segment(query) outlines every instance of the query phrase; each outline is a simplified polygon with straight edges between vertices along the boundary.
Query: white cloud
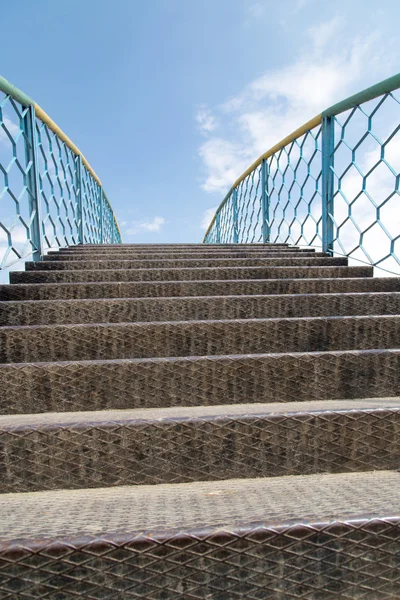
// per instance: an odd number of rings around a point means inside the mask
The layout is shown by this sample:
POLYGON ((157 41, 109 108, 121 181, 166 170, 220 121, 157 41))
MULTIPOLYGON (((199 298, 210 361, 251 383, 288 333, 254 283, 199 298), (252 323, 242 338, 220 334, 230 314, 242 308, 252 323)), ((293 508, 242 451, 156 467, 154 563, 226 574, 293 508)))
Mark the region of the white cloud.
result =
MULTIPOLYGON (((7 116, 4 114, 3 119, 4 124, 11 136, 15 139, 17 135, 21 132, 19 125, 18 125, 7 116)), ((1 126, 0 129, 0 142, 5 144, 10 143, 9 138, 7 134, 1 126)))
POLYGON ((267 8, 265 4, 264 4, 260 1, 259 1, 249 6, 248 10, 248 14, 253 18, 258 19, 263 17, 266 13, 267 8))
POLYGON ((214 215, 217 208, 217 206, 214 206, 204 211, 201 223, 201 228, 206 231, 214 215))
POLYGON ((210 110, 205 105, 201 105, 198 109, 195 118, 199 129, 203 135, 207 135, 213 131, 217 128, 217 123, 215 118, 212 114, 210 110))
POLYGON ((296 0, 295 5, 294 12, 297 12, 301 10, 313 2, 313 0, 296 0))
POLYGON ((236 143, 220 138, 212 138, 203 144, 200 149, 199 153, 208 174, 205 182, 202 187, 207 191, 224 190, 228 190, 236 178, 246 167, 249 163, 250 158, 250 154, 236 143))
MULTIPOLYGON (((11 231, 11 238, 13 244, 26 244, 28 237, 28 233, 26 228, 22 226, 14 226, 11 231)), ((0 228, 0 244, 8 243, 8 237, 6 233, 3 228, 0 228)))
POLYGON ((166 221, 164 217, 156 216, 150 221, 132 221, 128 229, 125 230, 128 235, 133 235, 142 232, 159 232, 166 221))
POLYGON ((349 43, 344 21, 336 17, 306 31, 304 47, 299 50, 294 61, 283 68, 271 69, 250 83, 235 96, 225 101, 215 112, 220 123, 220 130, 225 131, 225 135, 211 136, 199 147, 199 155, 203 163, 205 178, 202 186, 205 191, 226 193, 237 177, 261 154, 291 132, 329 106, 364 87, 362 81, 376 74, 377 81, 392 70, 388 54, 382 59, 385 46, 377 34, 361 35, 349 43))

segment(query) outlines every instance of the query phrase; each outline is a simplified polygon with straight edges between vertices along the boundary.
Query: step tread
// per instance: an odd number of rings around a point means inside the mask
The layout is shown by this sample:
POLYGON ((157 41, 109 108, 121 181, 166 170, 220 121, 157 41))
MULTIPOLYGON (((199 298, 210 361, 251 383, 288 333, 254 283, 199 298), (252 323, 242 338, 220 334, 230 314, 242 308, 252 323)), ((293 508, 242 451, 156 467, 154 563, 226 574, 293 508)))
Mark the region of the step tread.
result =
POLYGON ((133 269, 53 270, 16 271, 10 273, 10 279, 12 283, 34 282, 38 283, 51 282, 81 282, 102 281, 106 282, 131 281, 157 281, 161 282, 175 280, 188 281, 209 279, 213 280, 236 279, 293 279, 327 277, 331 278, 354 277, 373 277, 373 266, 282 266, 240 267, 231 267, 171 268, 149 269, 143 268, 133 269))
POLYGON ((242 291, 241 295, 252 295, 256 293, 263 295, 273 294, 277 295, 303 293, 333 293, 367 291, 400 291, 400 278, 355 277, 351 278, 261 279, 253 280, 249 279, 225 280, 160 281, 108 282, 83 282, 33 283, 14 283, 10 285, 0 285, 0 301, 28 299, 98 299, 131 297, 140 298, 154 298, 181 297, 188 296, 193 297, 209 295, 214 296, 230 295, 234 292, 242 291), (45 298, 51 294, 52 298, 45 298), (68 298, 62 297, 67 294, 68 298))
MULTIPOLYGON (((260 266, 250 267, 256 272, 261 272, 266 270, 273 273, 279 271, 283 273, 290 273, 294 269, 304 273, 310 271, 316 272, 320 271, 333 274, 342 272, 346 273, 357 272, 372 272, 373 267, 367 266, 325 266, 310 266, 279 266, 278 267, 260 266)), ((212 266, 206 267, 193 267, 143 268, 134 269, 135 271, 145 273, 150 272, 154 273, 163 272, 171 272, 172 274, 180 272, 198 272, 202 271, 207 272, 217 272, 217 274, 223 272, 231 272, 238 271, 245 274, 250 269, 246 266, 218 267, 212 266)), ((50 273, 61 274, 75 273, 76 274, 85 273, 85 270, 61 270, 53 269, 50 273)), ((15 271, 14 274, 21 274, 28 275, 38 274, 39 269, 35 271, 15 271)), ((90 272, 102 273, 104 269, 89 269, 90 272)), ((130 269, 121 269, 116 270, 120 272, 130 271, 130 269)), ((216 279, 210 279, 213 281, 216 279)))
MULTIPOLYGON (((106 303, 113 304, 117 304, 121 302, 134 302, 164 304, 163 303, 180 301, 185 302, 187 301, 195 303, 199 301, 219 301, 223 302, 232 300, 271 299, 271 300, 280 299, 294 300, 308 298, 311 300, 322 298, 331 299, 344 297, 358 299, 368 298, 372 296, 381 298, 390 297, 400 297, 400 291, 395 290, 393 291, 372 291, 350 292, 308 293, 289 294, 235 294, 217 295, 181 296, 155 297, 128 297, 106 298, 81 298, 59 299, 23 300, 18 301, 8 300, 2 301, 1 308, 11 305, 24 306, 36 305, 45 307, 52 305, 64 304, 73 306, 75 304, 102 304, 106 303)), ((62 285, 70 285, 68 284, 59 284, 62 285)))
POLYGON ((300 317, 288 318, 142 322, 63 324, 46 325, 6 326, 0 328, 0 362, 18 362, 38 359, 44 361, 50 360, 54 361, 80 359, 146 357, 169 357, 237 353, 282 352, 286 350, 296 352, 356 349, 389 348, 400 346, 400 315, 373 315, 367 316, 300 317))
POLYGON ((365 319, 368 322, 377 322, 380 320, 397 322, 400 318, 400 314, 388 315, 374 314, 372 315, 344 315, 288 317, 257 318, 213 319, 170 320, 162 321, 128 322, 109 323, 111 322, 99 323, 58 324, 20 325, 3 326, 0 331, 4 333, 11 331, 20 331, 41 330, 58 329, 68 331, 76 329, 81 329, 84 331, 95 328, 103 329, 108 328, 116 330, 120 328, 135 329, 143 329, 169 327, 182 327, 186 329, 193 326, 222 325, 220 326, 255 324, 259 325, 280 322, 286 323, 299 322, 339 322, 337 321, 358 322, 365 319))
POLYGON ((71 545, 82 537, 100 537, 102 541, 126 535, 143 538, 150 535, 166 538, 176 531, 184 532, 188 535, 199 530, 237 530, 258 523, 276 528, 293 525, 378 518, 382 520, 397 516, 400 491, 400 474, 393 471, 380 471, 349 474, 331 474, 298 476, 285 476, 278 478, 241 479, 210 482, 88 489, 6 494, 0 496, 0 549, 10 549, 10 543, 25 546, 51 539, 52 543, 67 539, 71 545))
POLYGON ((74 412, 49 412, 36 414, 8 415, 0 415, 0 428, 2 432, 28 428, 33 429, 60 428, 83 425, 88 427, 107 425, 111 426, 127 423, 141 424, 150 423, 162 425, 162 423, 229 419, 264 418, 277 415, 287 417, 298 415, 312 415, 328 413, 355 413, 375 411, 379 413, 383 411, 400 411, 400 396, 392 397, 356 399, 330 399, 322 401, 314 401, 271 403, 258 403, 231 405, 166 407, 162 408, 84 411, 74 412))
POLYGON ((48 411, 74 411, 160 407, 164 406, 230 404, 257 402, 280 402, 387 396, 400 396, 400 349, 371 349, 297 353, 278 353, 234 355, 195 356, 171 358, 138 358, 49 362, 14 363, 0 364, 0 413, 42 413, 48 411))
POLYGON ((337 316, 395 314, 400 314, 400 292, 358 292, 358 293, 239 295, 211 296, 178 296, 172 297, 76 299, 26 300, 2 301, 0 313, 0 326, 52 324, 73 324, 107 322, 135 322, 218 319, 257 318, 277 318, 315 316, 337 316))
POLYGON ((392 353, 400 356, 400 348, 387 348, 383 349, 378 348, 374 349, 363 349, 319 351, 295 352, 278 352, 250 353, 246 354, 236 353, 217 355, 198 356, 158 357, 134 358, 112 359, 69 360, 65 361, 39 361, 12 363, 0 363, 0 372, 10 370, 31 368, 52 368, 74 366, 88 366, 95 365, 104 366, 109 365, 165 363, 176 364, 174 363, 215 362, 226 361, 224 362, 270 359, 275 360, 281 360, 287 358, 291 358, 295 359, 302 358, 309 359, 313 357, 318 357, 325 358, 328 362, 331 357, 344 355, 351 357, 374 354, 379 355, 384 355, 388 353, 392 353))
POLYGON ((328 253, 294 249, 282 250, 283 249, 270 251, 256 251, 252 250, 236 251, 216 251, 209 253, 200 251, 196 252, 174 252, 170 253, 162 252, 149 253, 124 251, 107 253, 105 252, 82 253, 74 252, 62 253, 60 252, 43 256, 44 261, 60 261, 105 260, 154 260, 163 259, 172 260, 173 258, 190 259, 207 258, 214 260, 220 258, 253 258, 308 257, 326 257, 328 253))
POLYGON ((30 271, 45 270, 86 270, 115 269, 122 270, 130 268, 140 269, 201 268, 218 268, 276 266, 347 266, 348 259, 344 257, 295 257, 254 258, 226 258, 176 259, 151 259, 141 260, 98 258, 82 261, 44 261, 40 263, 26 262, 26 269, 30 271))

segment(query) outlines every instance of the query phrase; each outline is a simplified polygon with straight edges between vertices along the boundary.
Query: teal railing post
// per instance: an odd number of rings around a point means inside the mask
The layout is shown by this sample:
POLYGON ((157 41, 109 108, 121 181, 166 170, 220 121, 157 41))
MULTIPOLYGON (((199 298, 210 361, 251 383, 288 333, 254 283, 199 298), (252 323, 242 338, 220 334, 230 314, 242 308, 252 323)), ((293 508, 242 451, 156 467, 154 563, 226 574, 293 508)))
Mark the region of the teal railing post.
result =
POLYGON ((82 160, 81 155, 78 155, 77 160, 77 195, 78 217, 78 240, 79 244, 84 244, 84 221, 83 198, 83 189, 82 166, 82 160))
POLYGON ((216 243, 219 244, 221 243, 220 238, 220 214, 219 211, 216 215, 215 226, 216 224, 216 243))
POLYGON ((100 204, 100 238, 99 243, 102 244, 103 242, 104 219, 104 195, 102 186, 99 186, 100 204))
POLYGON ((262 208, 261 206, 262 220, 262 235, 263 243, 266 243, 270 241, 270 232, 269 209, 269 198, 268 194, 267 185, 268 167, 267 162, 264 158, 261 163, 261 200, 262 208))
POLYGON ((334 225, 333 221, 334 211, 334 175, 333 171, 334 163, 334 117, 331 116, 323 118, 322 125, 322 248, 323 252, 333 253, 334 225))
POLYGON ((25 142, 25 155, 27 171, 26 172, 25 184, 28 188, 30 224, 29 231, 29 238, 33 247, 32 257, 35 262, 40 260, 43 253, 42 243, 41 222, 42 224, 41 214, 38 163, 36 126, 35 110, 34 106, 30 105, 27 109, 26 113, 23 119, 23 128, 27 139, 25 142))
POLYGON ((237 195, 237 188, 234 188, 232 194, 232 199, 233 221, 233 243, 237 244, 239 239, 238 226, 238 216, 237 195))

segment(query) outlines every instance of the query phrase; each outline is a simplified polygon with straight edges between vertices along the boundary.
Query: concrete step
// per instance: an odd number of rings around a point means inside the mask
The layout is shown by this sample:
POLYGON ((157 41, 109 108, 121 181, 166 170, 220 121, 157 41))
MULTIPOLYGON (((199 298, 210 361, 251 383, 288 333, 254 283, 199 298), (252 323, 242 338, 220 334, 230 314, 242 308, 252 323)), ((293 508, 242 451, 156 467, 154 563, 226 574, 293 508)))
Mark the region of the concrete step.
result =
POLYGON ((190 297, 204 296, 286 294, 338 293, 377 292, 391 292, 400 291, 400 278, 392 277, 381 278, 362 277, 358 278, 328 278, 249 280, 221 280, 150 282, 121 282, 61 283, 0 285, 0 301, 31 300, 83 299, 88 298, 99 299, 103 298, 190 297))
POLYGON ((8 493, 110 486, 178 483, 245 478, 384 470, 397 470, 400 459, 400 398, 391 398, 272 404, 227 405, 212 407, 188 407, 133 410, 0 416, 0 446, 4 464, 0 486, 0 493, 8 493))
POLYGON ((86 245, 73 246, 56 250, 50 250, 48 254, 57 254, 86 253, 90 254, 97 253, 109 254, 116 253, 138 253, 144 256, 148 254, 159 253, 167 254, 172 253, 180 253, 181 255, 187 253, 205 253, 209 254, 224 252, 272 252, 303 251, 312 252, 316 249, 308 247, 301 247, 285 244, 218 244, 214 245, 194 244, 178 245, 180 244, 145 244, 95 245, 84 244, 86 245))
POLYGON ((239 249, 237 248, 250 249, 256 248, 259 249, 271 249, 278 248, 297 247, 287 244, 289 243, 254 243, 226 244, 182 243, 172 243, 166 244, 162 243, 158 244, 152 243, 153 244, 141 243, 137 244, 131 243, 123 244, 81 244, 68 246, 68 249, 63 249, 63 251, 70 250, 74 251, 79 250, 89 251, 93 249, 97 249, 106 251, 116 249, 128 249, 148 251, 155 249, 169 250, 173 251, 177 249, 187 250, 194 249, 205 250, 209 251, 214 249, 218 250, 225 249, 239 249))
POLYGON ((259 251, 218 251, 216 250, 211 253, 202 251, 192 252, 154 252, 148 253, 127 251, 101 252, 94 251, 90 253, 80 253, 71 251, 67 252, 62 252, 50 253, 43 257, 44 262, 61 260, 64 261, 108 259, 113 260, 133 260, 138 259, 142 260, 153 259, 194 259, 243 258, 257 258, 302 257, 322 257, 328 254, 321 252, 315 252, 314 250, 289 248, 291 249, 279 249, 259 251))
POLYGON ((400 396, 400 349, 381 350, 369 350, 249 355, 135 359, 39 363, 0 364, 0 414, 10 414, 128 409, 251 403, 292 402, 318 400, 400 396))
POLYGON ((339 266, 273 267, 263 266, 261 267, 222 267, 145 269, 124 269, 114 270, 110 269, 88 270, 67 270, 63 271, 57 270, 46 271, 40 270, 10 273, 10 283, 48 283, 89 282, 152 281, 181 281, 245 279, 277 279, 308 278, 327 278, 372 277, 373 273, 373 267, 365 266, 339 266))
POLYGON ((111 269, 115 270, 138 269, 171 269, 180 268, 185 269, 202 268, 245 267, 289 267, 296 266, 300 267, 333 266, 346 266, 349 260, 345 257, 317 257, 313 257, 254 258, 194 259, 185 259, 133 260, 114 260, 109 258, 102 260, 97 258, 84 261, 63 261, 29 262, 25 263, 26 270, 30 271, 47 270, 94 270, 111 269))
POLYGON ((3 598, 70 598, 75 597, 168 600, 180 598, 248 599, 285 598, 335 599, 366 598, 381 600, 397 597, 399 589, 398 549, 400 474, 393 471, 297 476, 151 486, 133 486, 2 495, 0 499, 0 561, 1 569, 0 592, 3 598))
MULTIPOLYGON (((276 252, 285 252, 296 251, 315 252, 317 248, 301 246, 287 245, 238 244, 226 245, 216 245, 212 246, 206 245, 167 246, 149 245, 140 246, 132 245, 121 245, 112 246, 108 245, 90 245, 60 248, 57 250, 49 250, 47 254, 95 253, 93 252, 106 253, 119 253, 123 252, 147 254, 148 253, 180 253, 204 253, 211 254, 214 252, 261 252, 265 253, 276 252)), ((320 246, 317 251, 322 251, 320 246)))
POLYGON ((99 299, 10 301, 1 303, 0 318, 0 325, 36 325, 132 322, 148 322, 186 320, 273 318, 366 315, 400 315, 400 292, 368 292, 350 294, 297 294, 273 295, 188 297, 99 299))
POLYGON ((315 351, 400 348, 400 315, 374 316, 336 317, 311 317, 280 319, 251 319, 192 321, 178 321, 147 323, 120 323, 57 325, 7 326, 0 328, 0 363, 114 359, 135 358, 200 356, 252 353, 310 352, 315 351))

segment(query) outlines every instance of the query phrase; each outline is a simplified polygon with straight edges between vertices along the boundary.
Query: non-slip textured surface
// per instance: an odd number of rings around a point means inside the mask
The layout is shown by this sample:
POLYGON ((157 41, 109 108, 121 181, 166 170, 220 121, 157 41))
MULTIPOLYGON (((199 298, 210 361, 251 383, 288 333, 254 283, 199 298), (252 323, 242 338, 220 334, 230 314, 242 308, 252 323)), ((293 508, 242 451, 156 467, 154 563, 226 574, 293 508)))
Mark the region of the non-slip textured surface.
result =
POLYGON ((86 282, 151 281, 183 281, 239 279, 277 279, 332 277, 371 277, 373 273, 373 268, 368 266, 336 266, 274 267, 262 266, 260 267, 218 267, 186 268, 134 269, 61 270, 54 270, 50 271, 40 270, 21 272, 15 272, 10 274, 11 283, 21 283, 72 282, 77 281, 86 282))
POLYGON ((252 280, 196 281, 144 282, 119 282, 103 283, 99 282, 85 283, 80 282, 70 283, 64 283, 0 285, 0 301, 21 300, 61 299, 86 298, 122 298, 147 297, 206 296, 240 295, 261 294, 300 294, 323 293, 378 292, 400 291, 400 278, 367 278, 328 278, 252 280))
POLYGON ((149 600, 295 600, 385 600, 400 597, 400 334, 400 278, 375 278, 369 266, 347 266, 347 259, 285 245, 138 245, 80 246, 49 254, 43 261, 11 276, 12 285, 0 287, 0 600, 144 599, 149 600))
POLYGON ((251 319, 256 318, 288 318, 292 317, 370 315, 400 314, 400 292, 364 292, 366 293, 261 295, 243 296, 201 296, 195 297, 94 299, 46 301, 21 301, 3 302, 0 306, 0 325, 63 324, 86 323, 139 322, 157 321, 251 319))
POLYGON ((117 323, 2 327, 0 331, 0 363, 42 361, 56 361, 130 358, 171 357, 257 353, 307 352, 318 351, 387 348, 400 347, 400 315, 350 317, 309 317, 285 319, 251 319, 159 322, 153 323, 117 323))
POLYGON ((0 514, 4 523, 0 556, 0 591, 2 599, 21 598, 91 598, 96 600, 118 598, 140 598, 150 600, 200 599, 211 598, 217 600, 302 598, 316 600, 340 598, 378 600, 397 597, 399 582, 399 557, 397 540, 399 533, 398 503, 394 499, 399 490, 399 474, 391 472, 245 480, 127 488, 22 494, 0 497, 0 514))
POLYGON ((232 404, 255 402, 280 402, 387 396, 400 396, 400 350, 379 350, 359 351, 249 355, 83 361, 0 365, 0 386, 3 392, 0 398, 0 414, 31 413, 47 411, 68 411, 232 404))
POLYGON ((400 398, 390 399, 320 403, 290 403, 187 408, 69 413, 0 417, 0 445, 4 459, 0 492, 22 492, 50 489, 152 484, 259 477, 397 469, 400 462, 400 398))
POLYGON ((112 536, 129 534, 135 537, 149 534, 165 536, 167 532, 197 529, 236 529, 251 519, 269 526, 287 526, 302 522, 328 522, 341 514, 345 520, 377 517, 380 511, 387 517, 399 517, 400 474, 392 471, 353 474, 317 475, 264 479, 230 480, 223 482, 201 482, 186 484, 135 487, 131 486, 108 489, 48 492, 0 496, 1 549, 8 542, 23 542, 28 546, 43 539, 79 538, 88 535, 112 540, 112 536))
POLYGON ((319 266, 346 266, 349 261, 346 257, 281 257, 277 258, 273 257, 255 258, 219 258, 215 259, 205 258, 186 258, 133 260, 108 258, 108 260, 90 259, 75 262, 49 261, 38 263, 27 262, 26 267, 28 271, 49 270, 96 270, 111 269, 115 270, 134 269, 202 268, 243 267, 297 266, 301 267, 308 266, 314 267, 319 266))

